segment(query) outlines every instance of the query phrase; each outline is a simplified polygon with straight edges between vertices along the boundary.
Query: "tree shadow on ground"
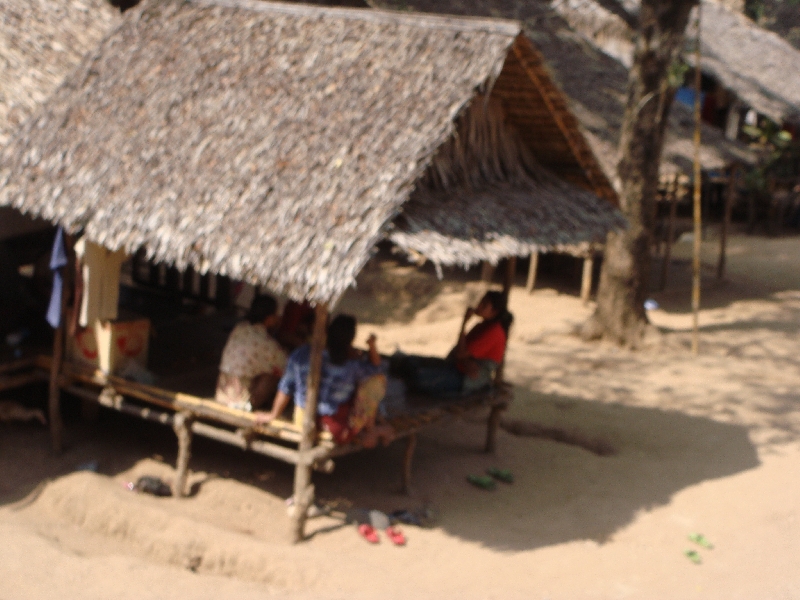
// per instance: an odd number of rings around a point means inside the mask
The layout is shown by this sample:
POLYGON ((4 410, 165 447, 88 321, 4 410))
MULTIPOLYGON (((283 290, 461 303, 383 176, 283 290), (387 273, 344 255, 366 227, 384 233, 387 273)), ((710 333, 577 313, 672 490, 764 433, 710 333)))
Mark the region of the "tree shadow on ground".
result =
MULTIPOLYGON (((318 498, 337 501, 340 507, 353 506, 387 511, 433 506, 439 527, 449 534, 501 551, 521 551, 578 540, 606 541, 643 511, 667 504, 675 493, 700 482, 729 476, 758 466, 759 460, 746 428, 668 411, 593 402, 518 389, 516 402, 527 406, 523 419, 608 443, 615 454, 601 457, 581 447, 539 438, 499 433, 499 452, 493 456, 480 452, 486 428, 479 420, 459 420, 434 426, 421 433, 414 463, 414 485, 411 497, 398 493, 403 443, 340 458, 332 475, 314 474, 318 498), (490 492, 468 485, 466 475, 483 473, 491 465, 512 469, 517 480, 490 492)), ((174 462, 177 448, 173 432, 167 427, 103 411, 99 422, 89 427, 68 419, 67 451, 55 458, 50 451, 48 433, 40 427, 16 425, 3 427, 1 469, 5 476, 0 493, 0 505, 16 503, 30 495, 42 483, 91 464, 100 474, 115 477, 146 457, 161 462, 166 473, 174 462)), ((233 479, 283 499, 291 495, 294 467, 201 438, 195 438, 191 468, 204 476, 196 481, 196 497, 181 501, 190 503, 202 498, 204 482, 220 478, 233 479)), ((309 533, 323 535, 334 528, 329 520, 309 523, 309 533)), ((245 532, 252 524, 219 522, 224 526, 245 532)))
POLYGON ((668 504, 674 494, 700 482, 730 476, 759 466, 758 456, 745 427, 669 411, 612 404, 600 404, 574 398, 540 394, 520 389, 516 400, 529 406, 524 418, 548 428, 558 428, 580 438, 605 441, 615 452, 610 456, 600 456, 581 447, 534 437, 519 437, 501 431, 497 456, 485 455, 479 451, 484 430, 480 423, 457 422, 431 428, 421 435, 414 466, 415 492, 410 500, 384 491, 397 485, 402 448, 393 447, 371 453, 363 453, 340 461, 335 475, 317 478, 319 495, 348 498, 357 505, 389 511, 415 504, 432 504, 440 516, 438 525, 450 534, 500 550, 521 551, 578 540, 606 541, 643 511, 668 504), (498 484, 498 489, 489 492, 467 484, 467 474, 481 474, 492 465, 511 469, 517 477, 513 485, 498 484))

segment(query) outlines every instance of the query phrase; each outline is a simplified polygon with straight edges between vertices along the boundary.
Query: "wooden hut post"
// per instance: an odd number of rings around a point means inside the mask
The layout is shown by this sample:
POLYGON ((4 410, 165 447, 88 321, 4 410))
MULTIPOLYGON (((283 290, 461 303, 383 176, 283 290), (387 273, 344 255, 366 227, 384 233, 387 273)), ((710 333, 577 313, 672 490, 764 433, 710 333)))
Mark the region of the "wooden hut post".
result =
POLYGON ((68 257, 68 263, 62 270, 62 292, 60 302, 60 322, 54 333, 53 353, 51 365, 48 392, 48 413, 50 424, 51 441, 54 452, 59 453, 63 450, 63 425, 60 408, 60 375, 63 364, 66 340, 68 298, 75 284, 75 278, 72 273, 76 267, 74 256, 72 252, 71 236, 64 235, 64 248, 68 257))
POLYGON ((737 165, 733 164, 730 168, 728 174, 728 179, 725 194, 725 200, 723 217, 721 229, 719 257, 718 261, 717 274, 717 279, 724 279, 726 266, 726 255, 727 237, 731 219, 731 214, 736 192, 736 188, 735 181, 737 173, 737 165))
POLYGON ((191 456, 191 447, 193 434, 192 429, 194 418, 189 412, 181 412, 175 415, 173 422, 173 428, 178 439, 178 454, 176 464, 176 473, 172 491, 175 497, 184 497, 186 494, 186 486, 188 475, 188 467, 191 456))
POLYGON ((507 259, 503 282, 503 294, 507 302, 509 298, 511 289, 513 287, 516 271, 516 257, 512 256, 507 259))
MULTIPOLYGON (((507 409, 507 403, 496 403, 491 406, 490 413, 487 420, 487 429, 484 449, 486 453, 494 453, 496 449, 496 438, 502 412, 507 409)), ((507 303, 508 303, 516 272, 516 257, 509 257, 506 264, 506 270, 504 275, 503 292, 507 303)), ((501 387, 503 383, 505 358, 504 357, 496 372, 494 383, 497 388, 501 387)))
POLYGON ((328 312, 327 304, 321 302, 316 305, 315 316, 311 345, 310 367, 307 385, 306 403, 303 420, 302 435, 298 450, 299 456, 295 471, 294 486, 294 512, 292 518, 292 539, 295 544, 305 539, 304 530, 308 509, 314 501, 314 488, 311 482, 312 462, 311 452, 316 440, 316 426, 317 406, 322 367, 322 356, 326 341, 326 332, 328 312))
POLYGON ((492 281, 494 274, 495 267, 491 263, 487 261, 483 261, 481 271, 481 281, 488 285, 492 281))
POLYGON ((65 318, 64 311, 66 307, 66 290, 62 290, 62 321, 56 329, 54 337, 53 354, 50 372, 48 395, 48 408, 52 449, 57 453, 62 452, 63 442, 63 425, 60 410, 60 389, 59 380, 65 345, 65 318))
POLYGON ((530 263, 529 267, 527 280, 526 285, 526 291, 530 294, 532 293, 535 286, 536 279, 538 267, 538 263, 539 255, 538 251, 533 251, 530 256, 530 263))
POLYGON ((412 433, 407 437, 406 446, 404 453, 401 490, 405 494, 410 494, 411 488, 412 461, 417 442, 417 438, 416 433, 412 433))
POLYGON ((583 264, 582 277, 580 297, 583 303, 587 304, 590 300, 592 285, 592 279, 594 260, 592 253, 590 252, 584 257, 583 264))

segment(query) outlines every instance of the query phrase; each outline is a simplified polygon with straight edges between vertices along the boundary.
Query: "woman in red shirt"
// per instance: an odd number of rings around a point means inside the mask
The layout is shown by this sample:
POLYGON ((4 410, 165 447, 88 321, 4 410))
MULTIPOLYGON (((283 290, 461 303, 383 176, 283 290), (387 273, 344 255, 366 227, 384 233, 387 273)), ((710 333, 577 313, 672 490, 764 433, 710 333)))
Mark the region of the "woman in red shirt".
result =
POLYGON ((509 329, 513 321, 513 316, 507 309, 506 297, 500 292, 492 291, 486 293, 477 307, 466 310, 456 345, 446 359, 397 354, 392 358, 391 371, 405 380, 412 391, 428 394, 466 394, 491 386, 496 370, 502 361, 505 353, 509 329), (466 334, 466 325, 473 316, 481 317, 481 321, 466 334))

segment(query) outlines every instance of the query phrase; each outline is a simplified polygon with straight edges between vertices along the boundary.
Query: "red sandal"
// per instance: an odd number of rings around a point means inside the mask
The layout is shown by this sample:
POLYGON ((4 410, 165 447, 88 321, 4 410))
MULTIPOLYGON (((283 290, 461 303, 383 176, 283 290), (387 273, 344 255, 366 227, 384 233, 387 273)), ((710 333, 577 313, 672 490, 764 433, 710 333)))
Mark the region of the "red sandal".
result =
POLYGON ((374 528, 370 525, 366 523, 359 525, 358 530, 359 534, 367 541, 372 544, 376 544, 379 542, 379 538, 374 528))
POLYGON ((390 526, 385 531, 386 534, 393 543, 398 546, 402 546, 406 544, 406 539, 402 532, 394 527, 390 526))

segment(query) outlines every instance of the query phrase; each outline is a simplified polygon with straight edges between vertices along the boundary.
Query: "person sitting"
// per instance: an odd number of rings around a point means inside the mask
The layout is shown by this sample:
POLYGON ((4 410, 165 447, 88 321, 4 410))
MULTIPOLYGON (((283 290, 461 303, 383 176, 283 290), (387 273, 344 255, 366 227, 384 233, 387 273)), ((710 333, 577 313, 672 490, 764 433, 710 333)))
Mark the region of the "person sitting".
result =
POLYGON ((391 372, 403 378, 412 391, 427 394, 459 395, 472 393, 491 386, 497 369, 503 360, 513 315, 508 311, 506 298, 501 292, 491 291, 485 294, 476 308, 468 307, 465 312, 457 343, 446 359, 429 357, 398 354, 391 358, 391 372), (466 326, 474 315, 482 320, 465 334, 466 326))
MULTIPOLYGON (((356 319, 348 315, 338 315, 328 326, 326 347, 322 356, 322 367, 317 406, 317 427, 330 432, 337 444, 348 443, 360 432, 350 425, 350 411, 358 386, 378 376, 385 378, 376 345, 376 337, 372 334, 367 341, 368 351, 366 355, 352 346, 356 332, 356 319)), ((297 349, 290 355, 286 370, 280 381, 271 410, 267 412, 258 412, 256 416, 259 423, 267 423, 279 417, 292 399, 297 408, 304 409, 306 404, 308 374, 310 369, 311 349, 308 344, 297 349)), ((366 427, 370 430, 365 445, 373 444, 376 434, 387 438, 388 432, 381 429, 376 432, 374 427, 366 427)))
POLYGON ((220 372, 216 389, 215 400, 232 408, 249 411, 261 408, 275 395, 278 383, 286 365, 287 357, 285 352, 268 331, 279 323, 276 299, 266 295, 260 295, 253 298, 247 320, 237 325, 230 334, 223 351, 220 366, 220 372))
POLYGON ((289 300, 284 307, 280 324, 276 336, 280 343, 291 352, 310 341, 314 319, 314 311, 310 303, 306 301, 301 303, 291 300, 289 300))

